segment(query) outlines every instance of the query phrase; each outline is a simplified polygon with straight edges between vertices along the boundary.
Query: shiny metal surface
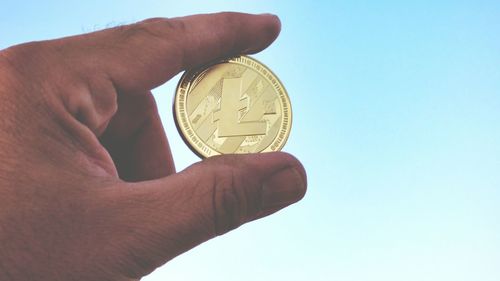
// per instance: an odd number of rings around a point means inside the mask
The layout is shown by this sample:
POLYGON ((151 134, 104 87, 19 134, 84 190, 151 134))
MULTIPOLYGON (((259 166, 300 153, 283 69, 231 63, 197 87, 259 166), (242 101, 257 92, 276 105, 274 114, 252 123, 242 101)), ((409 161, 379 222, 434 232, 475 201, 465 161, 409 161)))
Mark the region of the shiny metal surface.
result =
POLYGON ((219 61, 197 69, 187 71, 182 77, 177 87, 174 103, 174 117, 178 130, 186 143, 199 157, 208 157, 220 154, 247 153, 255 153, 281 150, 285 143, 290 133, 292 118, 290 101, 285 89, 282 84, 273 72, 263 64, 248 56, 242 56, 219 61))

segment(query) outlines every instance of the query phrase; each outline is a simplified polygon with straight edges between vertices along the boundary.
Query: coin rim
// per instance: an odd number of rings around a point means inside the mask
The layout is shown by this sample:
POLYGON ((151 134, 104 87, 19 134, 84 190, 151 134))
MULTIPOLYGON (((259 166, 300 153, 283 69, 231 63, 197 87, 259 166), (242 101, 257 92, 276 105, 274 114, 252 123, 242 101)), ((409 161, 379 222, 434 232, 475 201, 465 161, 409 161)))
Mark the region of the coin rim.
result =
MULTIPOLYGON (((215 65, 225 63, 231 63, 243 65, 252 69, 267 80, 271 85, 273 87, 267 76, 263 74, 258 70, 253 67, 241 62, 234 61, 239 58, 245 58, 258 64, 270 73, 272 77, 276 79, 278 85, 282 90, 282 92, 288 104, 289 122, 285 134, 274 150, 269 149, 276 141, 283 126, 283 119, 281 122, 280 130, 276 136, 268 146, 262 150, 255 153, 261 153, 279 151, 284 147, 290 135, 293 119, 291 103, 290 98, 283 84, 276 74, 264 64, 258 60, 247 55, 237 56, 213 61, 199 67, 185 71, 177 84, 173 105, 173 115, 175 125, 182 139, 192 152, 202 159, 223 154, 201 141, 202 145, 212 151, 211 155, 206 154, 189 140, 185 129, 181 124, 182 115, 179 112, 179 98, 182 84, 187 83, 185 89, 187 98, 190 87, 197 76, 204 71, 215 65)), ((192 127, 191 121, 187 115, 186 119, 192 127)), ((199 139, 194 129, 192 129, 195 136, 199 139)), ((283 104, 281 98, 279 103, 283 104)), ((234 153, 237 154, 246 154, 244 153, 234 153)), ((278 91, 278 96, 280 95, 278 91)))

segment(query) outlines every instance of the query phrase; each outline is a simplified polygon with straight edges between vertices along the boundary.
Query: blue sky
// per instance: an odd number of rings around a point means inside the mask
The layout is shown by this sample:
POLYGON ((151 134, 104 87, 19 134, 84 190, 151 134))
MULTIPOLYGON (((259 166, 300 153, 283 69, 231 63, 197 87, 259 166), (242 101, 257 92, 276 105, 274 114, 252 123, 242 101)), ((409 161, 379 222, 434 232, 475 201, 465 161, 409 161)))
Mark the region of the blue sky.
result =
MULTIPOLYGON (((168 17, 229 10, 255 13, 270 12, 280 15, 283 27, 281 35, 272 46, 255 57, 268 65, 282 80, 292 100, 294 119, 291 137, 284 149, 302 160, 308 172, 310 190, 303 201, 273 216, 242 227, 229 234, 211 241, 173 260, 144 279, 149 280, 333 280, 348 281, 471 280, 492 281, 500 278, 500 86, 500 1, 323 1, 81 1, 73 3, 62 1, 2 1, 0 11, 0 48, 23 42, 71 35, 158 16, 168 17)), ((173 124, 171 108, 177 77, 154 91, 171 144, 177 166, 181 169, 199 160, 182 142, 173 124)))

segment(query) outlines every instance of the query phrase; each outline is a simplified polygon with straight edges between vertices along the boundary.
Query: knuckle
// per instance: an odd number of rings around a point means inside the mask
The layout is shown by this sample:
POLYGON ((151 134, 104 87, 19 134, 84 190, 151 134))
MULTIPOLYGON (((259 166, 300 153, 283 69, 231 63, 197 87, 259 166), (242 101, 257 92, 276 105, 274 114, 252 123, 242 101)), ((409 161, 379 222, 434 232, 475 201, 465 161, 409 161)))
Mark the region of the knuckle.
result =
POLYGON ((245 216, 246 218, 247 197, 243 189, 239 180, 241 177, 240 172, 234 166, 225 164, 227 165, 221 165, 212 173, 213 191, 213 198, 212 203, 213 207, 213 218, 214 228, 216 235, 221 235, 240 226, 244 221, 245 216))
POLYGON ((176 19, 158 18, 152 18, 129 26, 127 34, 134 36, 143 36, 163 40, 170 38, 173 33, 183 32, 185 28, 185 23, 181 20, 176 19))
POLYGON ((99 115, 103 118, 105 122, 114 116, 118 109, 118 101, 117 93, 113 84, 111 80, 105 77, 107 75, 98 74, 88 79, 87 83, 90 91, 91 99, 93 101, 92 106, 99 115))
POLYGON ((167 29, 180 33, 184 33, 186 30, 186 22, 180 19, 166 19, 157 23, 160 23, 160 28, 167 29))

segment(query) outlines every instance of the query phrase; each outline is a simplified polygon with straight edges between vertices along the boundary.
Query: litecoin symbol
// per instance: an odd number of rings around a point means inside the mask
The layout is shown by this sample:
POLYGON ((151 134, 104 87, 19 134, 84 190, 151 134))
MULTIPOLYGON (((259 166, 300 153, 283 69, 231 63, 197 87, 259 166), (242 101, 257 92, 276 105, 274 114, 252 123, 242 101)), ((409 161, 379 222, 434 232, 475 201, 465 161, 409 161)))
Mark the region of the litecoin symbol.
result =
POLYGON ((247 113, 250 111, 250 101, 248 97, 241 97, 243 89, 242 88, 242 78, 227 78, 222 80, 222 92, 220 102, 220 109, 213 112, 213 123, 217 122, 218 134, 219 137, 249 136, 252 135, 266 135, 267 125, 265 121, 257 120, 246 120, 247 113))

